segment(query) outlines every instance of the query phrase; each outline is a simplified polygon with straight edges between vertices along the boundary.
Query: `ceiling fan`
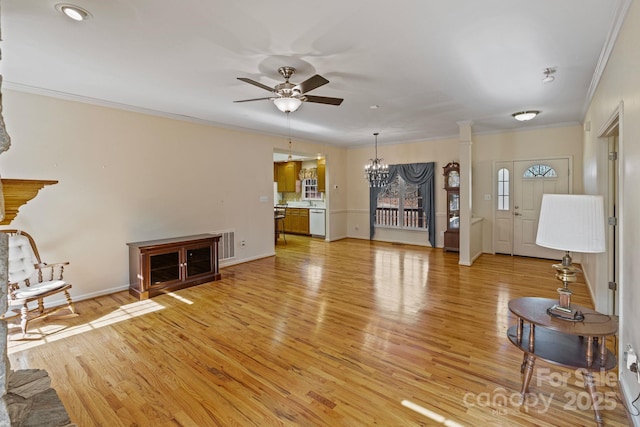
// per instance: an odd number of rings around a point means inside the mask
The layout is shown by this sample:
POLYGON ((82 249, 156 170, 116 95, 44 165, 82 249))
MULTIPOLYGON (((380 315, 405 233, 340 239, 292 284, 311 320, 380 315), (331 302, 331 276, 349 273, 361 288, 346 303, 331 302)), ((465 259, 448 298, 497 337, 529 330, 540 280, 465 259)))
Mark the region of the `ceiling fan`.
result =
POLYGON ((272 100, 279 110, 286 113, 292 112, 297 110, 302 102, 309 102, 332 105, 340 105, 344 99, 338 98, 307 95, 307 93, 330 82, 327 79, 317 74, 298 84, 290 83, 289 80, 296 72, 295 68, 286 66, 278 68, 278 72, 284 77, 285 82, 279 84, 272 88, 249 78, 239 77, 237 79, 261 88, 273 93, 274 96, 236 101, 233 102, 246 102, 262 100, 272 100))

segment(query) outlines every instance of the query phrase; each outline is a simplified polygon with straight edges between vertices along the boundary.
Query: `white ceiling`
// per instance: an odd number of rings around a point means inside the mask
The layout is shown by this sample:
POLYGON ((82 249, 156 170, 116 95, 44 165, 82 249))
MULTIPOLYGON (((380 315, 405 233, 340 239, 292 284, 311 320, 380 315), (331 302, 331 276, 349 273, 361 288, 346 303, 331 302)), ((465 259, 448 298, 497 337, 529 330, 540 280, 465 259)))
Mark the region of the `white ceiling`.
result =
POLYGON ((298 83, 318 73, 331 82, 309 93, 313 95, 345 98, 341 106, 306 103, 289 117, 292 137, 344 146, 373 144, 372 132, 380 132, 379 145, 457 136, 458 122, 472 120, 474 133, 496 132, 523 127, 553 126, 581 122, 592 89, 592 81, 600 72, 626 0, 395 0, 330 0, 318 1, 212 0, 67 0, 90 11, 92 18, 83 22, 71 21, 55 9, 56 0, 2 0, 2 60, 0 66, 6 88, 34 92, 195 120, 286 137, 289 133, 286 117, 269 101, 233 103, 238 100, 268 96, 269 92, 236 79, 243 76, 271 86, 283 81, 276 69, 286 65, 299 69, 291 81, 298 83), (515 122, 510 113, 533 109, 543 112, 529 123, 515 122), (554 83, 542 84, 543 70, 557 66, 554 83))

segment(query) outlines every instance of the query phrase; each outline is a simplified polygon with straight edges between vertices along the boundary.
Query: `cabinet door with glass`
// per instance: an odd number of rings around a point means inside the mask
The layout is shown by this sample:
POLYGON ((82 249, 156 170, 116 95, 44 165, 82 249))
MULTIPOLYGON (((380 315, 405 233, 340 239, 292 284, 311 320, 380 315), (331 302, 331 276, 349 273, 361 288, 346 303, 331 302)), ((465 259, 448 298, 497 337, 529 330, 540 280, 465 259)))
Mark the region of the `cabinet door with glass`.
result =
POLYGON ((459 192, 460 184, 460 170, 458 162, 451 162, 444 167, 444 187, 447 197, 447 220, 446 229, 444 233, 444 251, 459 251, 459 245, 460 211, 460 196, 459 192))

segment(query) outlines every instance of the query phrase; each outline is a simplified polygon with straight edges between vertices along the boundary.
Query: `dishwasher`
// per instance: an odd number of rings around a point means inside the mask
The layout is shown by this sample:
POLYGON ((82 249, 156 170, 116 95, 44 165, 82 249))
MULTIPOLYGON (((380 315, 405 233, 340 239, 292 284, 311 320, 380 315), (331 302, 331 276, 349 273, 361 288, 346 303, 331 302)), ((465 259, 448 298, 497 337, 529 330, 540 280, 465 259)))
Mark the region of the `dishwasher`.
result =
POLYGON ((314 236, 325 237, 325 209, 313 209, 313 208, 309 210, 309 230, 311 235, 314 236))

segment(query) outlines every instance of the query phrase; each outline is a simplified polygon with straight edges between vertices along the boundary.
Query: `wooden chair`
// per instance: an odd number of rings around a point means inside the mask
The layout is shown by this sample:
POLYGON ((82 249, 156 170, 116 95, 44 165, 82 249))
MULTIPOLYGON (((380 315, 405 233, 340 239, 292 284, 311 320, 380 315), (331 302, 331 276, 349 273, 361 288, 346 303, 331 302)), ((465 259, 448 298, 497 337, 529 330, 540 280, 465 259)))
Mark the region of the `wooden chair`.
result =
POLYGON ((277 204, 274 208, 274 213, 276 240, 276 244, 279 234, 282 233, 283 239, 286 244, 285 225, 284 220, 285 222, 287 208, 287 204, 277 204))
POLYGON ((49 264, 42 262, 33 238, 26 232, 19 230, 0 230, 8 235, 9 245, 8 256, 8 311, 0 317, 3 320, 19 316, 23 336, 26 335, 29 322, 47 317, 63 309, 67 308, 73 316, 77 315, 72 299, 68 291, 73 286, 63 280, 63 271, 68 262, 49 264), (47 297, 63 292, 68 305, 45 309, 43 300, 47 297), (37 302, 37 307, 31 308, 27 305, 33 302, 37 302))

